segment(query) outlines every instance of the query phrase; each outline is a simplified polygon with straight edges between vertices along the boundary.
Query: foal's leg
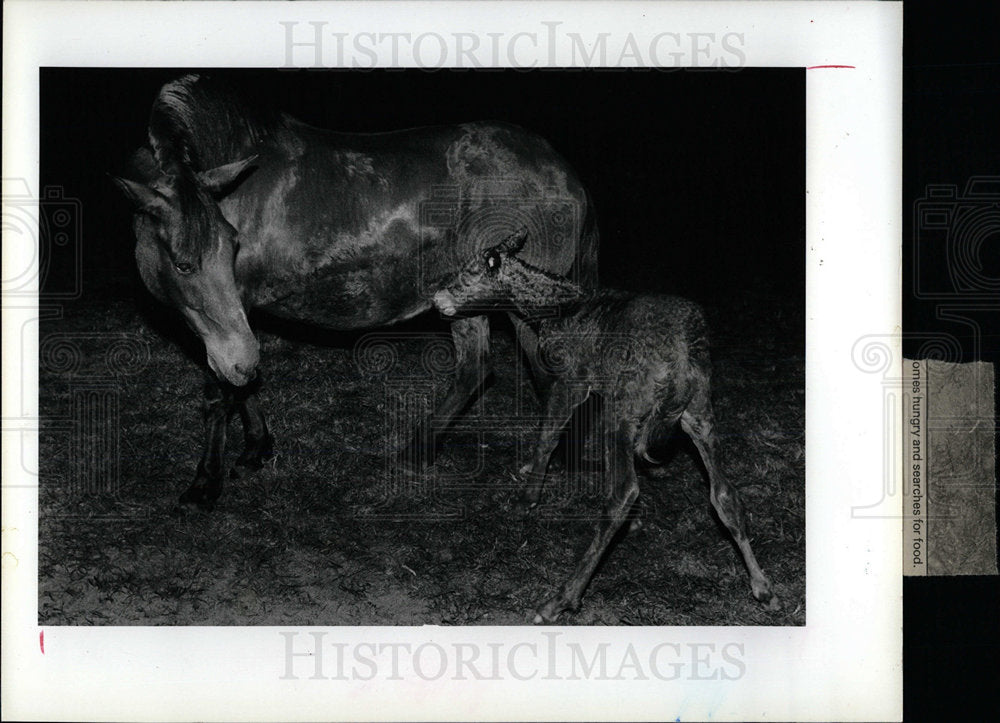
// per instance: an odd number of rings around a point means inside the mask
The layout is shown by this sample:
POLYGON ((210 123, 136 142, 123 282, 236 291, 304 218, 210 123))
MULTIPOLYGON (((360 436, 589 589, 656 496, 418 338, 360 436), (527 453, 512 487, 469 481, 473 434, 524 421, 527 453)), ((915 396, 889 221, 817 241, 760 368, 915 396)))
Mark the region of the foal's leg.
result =
POLYGON ((490 370, 489 349, 489 324, 486 315, 452 321, 451 331, 456 350, 456 377, 446 396, 430 418, 422 420, 415 429, 410 444, 397 456, 401 466, 414 471, 422 471, 434 463, 436 443, 432 433, 434 429, 442 430, 450 424, 483 383, 490 370))
POLYGON ((551 456, 558 443, 560 434, 570 419, 575 409, 587 399, 590 390, 583 388, 573 388, 557 380, 549 390, 545 406, 545 410, 531 462, 525 465, 520 471, 526 479, 527 483, 516 505, 522 509, 535 506, 539 500, 551 456))
MULTIPOLYGON (((519 345, 524 352, 531 369, 534 389, 543 406, 547 403, 548 396, 557 378, 546 366, 542 359, 538 336, 534 329, 516 314, 510 312, 509 317, 513 323, 519 345)), ((557 464, 560 459, 564 462, 566 471, 571 474, 585 471, 584 458, 588 433, 591 427, 584 421, 578 434, 570 433, 566 435, 563 446, 555 449, 557 464)), ((563 425, 564 429, 569 420, 564 420, 563 425)))
POLYGON ((202 457, 198 465, 195 481, 180 497, 180 504, 197 506, 203 509, 211 509, 221 493, 223 482, 223 469, 228 420, 233 410, 234 395, 232 386, 211 377, 204 386, 203 416, 204 420, 205 446, 202 457))
POLYGON ((746 533, 744 518, 744 509, 736 489, 730 485, 716 464, 716 439, 714 431, 714 415, 706 385, 699 391, 680 418, 681 428, 688 434, 699 451, 709 475, 712 503, 719 517, 735 540, 741 552, 750 575, 753 594, 756 599, 772 610, 780 609, 780 601, 773 591, 770 582, 756 560, 746 533))
POLYGON ((578 609, 584 591, 609 544, 626 519, 629 511, 639 492, 634 465, 634 446, 636 430, 634 424, 622 422, 617 429, 608 431, 612 438, 607 445, 614 453, 611 459, 604 460, 612 486, 603 516, 597 525, 595 536, 571 576, 560 588, 555 596, 545 603, 535 616, 534 623, 554 622, 562 611, 578 609))
POLYGON ((540 400, 545 400, 555 379, 541 362, 538 335, 533 328, 515 313, 507 314, 513 323, 519 347, 523 350, 531 368, 535 390, 540 400))

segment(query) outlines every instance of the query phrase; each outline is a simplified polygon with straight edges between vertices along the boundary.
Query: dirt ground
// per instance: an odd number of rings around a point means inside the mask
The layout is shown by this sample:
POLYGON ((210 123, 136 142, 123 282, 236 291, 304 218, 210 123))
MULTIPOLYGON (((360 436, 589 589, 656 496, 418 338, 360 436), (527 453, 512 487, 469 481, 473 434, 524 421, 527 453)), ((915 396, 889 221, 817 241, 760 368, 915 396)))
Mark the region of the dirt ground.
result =
MULTIPOLYGON (((594 474, 552 474, 543 506, 524 516, 512 509, 518 469, 527 457, 538 408, 528 374, 505 324, 496 324, 492 340, 496 372, 489 388, 445 441, 434 473, 417 479, 396 474, 388 456, 416 412, 445 390, 450 360, 442 324, 432 317, 369 335, 323 335, 311 341, 262 330, 263 402, 278 447, 275 458, 254 475, 231 480, 213 513, 181 511, 176 500, 193 478, 201 447, 199 346, 189 333, 152 304, 119 288, 66 306, 63 318, 44 323, 40 339, 40 503, 39 623, 49 625, 470 625, 523 624, 565 578, 588 543, 599 505, 594 474)), ((723 467, 744 498, 754 551, 783 603, 783 610, 770 613, 753 600, 743 562, 711 508, 706 477, 691 444, 679 437, 658 451, 668 464, 642 467, 636 513, 643 525, 617 538, 574 614, 561 617, 561 625, 801 625, 805 623, 804 324, 802 314, 763 290, 707 305, 714 338, 715 394, 723 467)), ((241 432, 237 419, 230 426, 231 458, 240 453, 241 432)))

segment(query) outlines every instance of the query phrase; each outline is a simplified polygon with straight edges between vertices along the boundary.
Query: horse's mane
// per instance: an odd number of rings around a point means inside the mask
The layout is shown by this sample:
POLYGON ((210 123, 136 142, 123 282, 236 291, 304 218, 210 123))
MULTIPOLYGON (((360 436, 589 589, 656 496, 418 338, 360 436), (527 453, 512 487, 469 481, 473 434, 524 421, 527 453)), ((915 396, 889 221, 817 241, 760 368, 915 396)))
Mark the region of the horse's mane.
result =
POLYGON ((231 88, 207 76, 189 74, 166 84, 162 87, 153 105, 149 122, 149 140, 159 165, 164 170, 177 170, 178 165, 194 171, 205 170, 238 160, 255 152, 255 147, 271 134, 279 121, 277 115, 251 106, 243 101, 231 88))

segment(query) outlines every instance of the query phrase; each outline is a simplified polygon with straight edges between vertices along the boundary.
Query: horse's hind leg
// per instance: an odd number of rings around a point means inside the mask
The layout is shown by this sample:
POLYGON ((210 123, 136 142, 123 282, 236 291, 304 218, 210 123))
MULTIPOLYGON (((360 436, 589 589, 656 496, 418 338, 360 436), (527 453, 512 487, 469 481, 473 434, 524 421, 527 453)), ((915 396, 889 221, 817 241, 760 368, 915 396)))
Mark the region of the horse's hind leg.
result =
POLYGON ((213 377, 205 383, 203 409, 205 444, 202 457, 198 465, 195 481, 180 497, 180 504, 196 506, 203 509, 211 509, 221 493, 223 482, 223 470, 228 421, 234 407, 234 394, 232 386, 219 381, 213 377))
POLYGON ((759 566, 747 537, 743 506, 737 491, 726 479, 716 464, 716 437, 714 431, 714 416, 706 383, 685 410, 680 419, 682 429, 688 434, 698 450, 709 475, 711 501, 718 515, 738 545, 750 575, 753 594, 756 599, 772 610, 780 609, 779 599, 774 593, 770 582, 759 566))
POLYGON ((244 449, 236 461, 236 465, 252 471, 260 469, 264 462, 271 458, 274 453, 274 439, 268 429, 257 395, 256 381, 251 388, 239 394, 237 400, 237 407, 243 425, 244 435, 244 449))
POLYGON ((607 431, 610 438, 607 445, 612 457, 604 461, 611 486, 610 494, 602 517, 597 526, 594 538, 571 576, 560 588, 556 595, 544 604, 535 617, 534 622, 554 622, 563 610, 574 610, 578 608, 584 591, 609 544, 626 519, 630 509, 638 495, 639 489, 634 466, 634 447, 636 431, 634 425, 624 421, 618 428, 607 431))
POLYGON ((456 368, 454 380, 446 396, 431 416, 417 424, 410 442, 398 455, 398 461, 405 468, 420 472, 433 464, 436 450, 435 432, 445 429, 462 410, 483 383, 490 370, 489 357, 489 324, 486 315, 452 321, 451 330, 456 352, 456 368))

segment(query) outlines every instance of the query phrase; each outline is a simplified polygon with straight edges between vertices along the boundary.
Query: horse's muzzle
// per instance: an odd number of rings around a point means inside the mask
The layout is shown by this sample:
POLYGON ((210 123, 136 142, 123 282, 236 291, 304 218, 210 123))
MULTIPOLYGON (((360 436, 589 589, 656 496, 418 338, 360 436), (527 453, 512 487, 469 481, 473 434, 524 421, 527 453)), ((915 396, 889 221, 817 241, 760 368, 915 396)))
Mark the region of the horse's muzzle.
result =
POLYGON ((244 369, 240 364, 235 364, 233 368, 236 375, 241 377, 245 380, 239 386, 249 383, 255 379, 258 373, 256 365, 248 369, 244 369))
POLYGON ((237 387, 246 385, 256 377, 259 358, 259 352, 254 348, 245 352, 239 361, 233 360, 228 362, 209 351, 208 358, 209 367, 219 378, 237 387))
POLYGON ((440 312, 447 316, 454 316, 457 312, 457 306, 456 301, 452 294, 446 290, 441 290, 434 295, 433 302, 440 312))

